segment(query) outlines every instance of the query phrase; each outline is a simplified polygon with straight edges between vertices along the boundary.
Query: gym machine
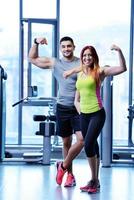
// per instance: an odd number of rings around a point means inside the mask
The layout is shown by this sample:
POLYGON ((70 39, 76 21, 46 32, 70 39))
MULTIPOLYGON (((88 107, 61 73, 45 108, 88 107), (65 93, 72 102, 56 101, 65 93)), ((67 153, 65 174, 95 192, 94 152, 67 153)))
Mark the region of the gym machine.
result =
POLYGON ((41 98, 25 97, 27 98, 22 99, 14 104, 13 103, 13 107, 21 103, 26 106, 30 104, 29 103, 33 105, 34 106, 48 106, 49 110, 48 111, 48 115, 34 115, 33 117, 33 121, 38 122, 39 122, 39 130, 35 133, 38 137, 38 135, 43 136, 43 147, 40 151, 36 152, 32 151, 33 152, 27 152, 23 153, 23 161, 27 162, 28 163, 40 163, 46 165, 50 165, 52 161, 51 158, 51 149, 52 151, 51 136, 54 135, 55 135, 56 131, 55 125, 56 119, 55 113, 56 97, 46 98, 45 97, 40 99, 41 98))
POLYGON ((40 122, 39 125, 39 131, 36 131, 35 135, 39 135, 43 136, 43 149, 39 152, 35 153, 34 151, 33 153, 29 152, 23 154, 24 161, 29 162, 39 162, 43 164, 44 165, 50 165, 51 163, 51 151, 52 147, 51 142, 51 136, 54 135, 55 135, 55 123, 56 119, 55 115, 47 115, 49 116, 41 115, 35 115, 34 114, 33 119, 35 122, 40 122))
POLYGON ((2 161, 4 159, 5 155, 5 141, 6 125, 6 85, 7 75, 5 71, 1 65, 0 66, 0 161, 2 161))

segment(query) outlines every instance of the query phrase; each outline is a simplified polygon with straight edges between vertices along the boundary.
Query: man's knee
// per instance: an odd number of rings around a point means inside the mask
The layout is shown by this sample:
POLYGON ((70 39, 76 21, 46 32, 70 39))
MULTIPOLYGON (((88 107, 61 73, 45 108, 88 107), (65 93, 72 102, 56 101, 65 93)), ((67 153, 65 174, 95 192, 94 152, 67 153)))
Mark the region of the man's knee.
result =
POLYGON ((84 147, 84 142, 83 138, 78 140, 79 146, 81 146, 81 148, 84 147))
POLYGON ((65 147, 69 149, 71 147, 72 141, 72 136, 69 137, 63 138, 62 137, 63 143, 63 147, 65 147))
POLYGON ((81 131, 77 132, 76 131, 77 143, 79 143, 79 145, 83 147, 84 145, 84 139, 82 135, 81 131))

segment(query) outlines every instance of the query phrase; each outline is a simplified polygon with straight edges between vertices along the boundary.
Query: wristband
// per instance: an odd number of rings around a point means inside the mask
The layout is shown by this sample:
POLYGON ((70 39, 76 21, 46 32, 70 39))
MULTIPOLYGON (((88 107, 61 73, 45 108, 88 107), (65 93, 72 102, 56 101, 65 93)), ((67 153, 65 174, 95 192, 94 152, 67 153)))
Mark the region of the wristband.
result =
POLYGON ((39 45, 39 42, 38 44, 36 37, 34 40, 34 44, 39 45))

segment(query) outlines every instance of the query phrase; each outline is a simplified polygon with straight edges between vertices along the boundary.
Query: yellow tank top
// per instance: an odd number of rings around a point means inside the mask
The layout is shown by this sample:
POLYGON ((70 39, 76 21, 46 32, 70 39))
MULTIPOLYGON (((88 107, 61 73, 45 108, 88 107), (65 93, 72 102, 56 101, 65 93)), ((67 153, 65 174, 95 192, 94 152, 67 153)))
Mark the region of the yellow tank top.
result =
POLYGON ((76 87, 77 89, 80 93, 80 108, 82 113, 91 113, 95 112, 99 110, 103 107, 100 93, 100 86, 96 86, 96 83, 93 77, 92 76, 82 77, 82 73, 83 72, 79 73, 78 78, 76 83, 76 87))

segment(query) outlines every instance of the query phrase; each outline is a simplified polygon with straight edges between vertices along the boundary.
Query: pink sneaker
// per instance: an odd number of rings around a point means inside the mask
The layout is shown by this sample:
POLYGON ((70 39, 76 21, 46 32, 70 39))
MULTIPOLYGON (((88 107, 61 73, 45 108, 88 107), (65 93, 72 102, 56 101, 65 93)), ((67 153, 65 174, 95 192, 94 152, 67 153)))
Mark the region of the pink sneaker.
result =
POLYGON ((57 162, 56 167, 57 165, 57 170, 56 181, 59 186, 60 184, 61 186, 62 182, 63 177, 67 170, 64 170, 61 165, 62 165, 62 162, 57 162))
POLYGON ((64 187, 71 187, 76 186, 75 176, 74 178, 73 174, 69 173, 68 173, 66 181, 64 185, 64 187))
POLYGON ((93 193, 97 193, 99 191, 100 187, 99 179, 98 181, 92 180, 90 180, 87 184, 86 186, 80 187, 80 190, 83 192, 93 193))

